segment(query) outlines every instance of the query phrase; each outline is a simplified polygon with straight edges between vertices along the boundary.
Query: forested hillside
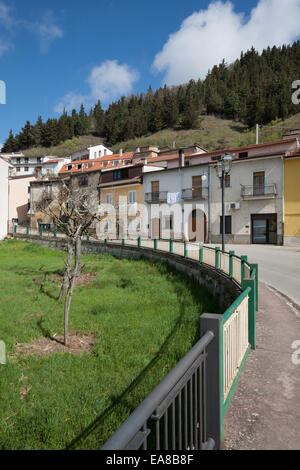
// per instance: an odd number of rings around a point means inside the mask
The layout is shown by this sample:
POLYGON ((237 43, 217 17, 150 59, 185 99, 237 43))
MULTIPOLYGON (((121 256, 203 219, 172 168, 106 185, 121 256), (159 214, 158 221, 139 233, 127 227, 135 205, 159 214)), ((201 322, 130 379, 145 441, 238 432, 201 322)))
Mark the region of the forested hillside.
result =
POLYGON ((57 119, 48 119, 45 123, 40 116, 33 126, 28 120, 20 133, 15 136, 11 132, 3 148, 5 152, 24 150, 34 147, 43 147, 50 148, 75 137, 91 134, 102 139, 109 146, 135 139, 169 129, 177 131, 201 128, 201 123, 205 116, 214 116, 239 122, 251 129, 256 123, 267 124, 274 120, 285 119, 299 112, 299 106, 293 104, 291 99, 293 82, 300 78, 300 41, 296 41, 293 45, 269 48, 263 51, 261 55, 253 49, 242 54, 239 60, 229 66, 224 62, 212 69, 204 80, 191 81, 187 84, 175 87, 164 87, 154 91, 149 87, 148 92, 121 98, 120 100, 111 104, 105 112, 102 108, 100 101, 87 114, 82 104, 80 111, 73 110, 70 115, 65 112, 57 119))

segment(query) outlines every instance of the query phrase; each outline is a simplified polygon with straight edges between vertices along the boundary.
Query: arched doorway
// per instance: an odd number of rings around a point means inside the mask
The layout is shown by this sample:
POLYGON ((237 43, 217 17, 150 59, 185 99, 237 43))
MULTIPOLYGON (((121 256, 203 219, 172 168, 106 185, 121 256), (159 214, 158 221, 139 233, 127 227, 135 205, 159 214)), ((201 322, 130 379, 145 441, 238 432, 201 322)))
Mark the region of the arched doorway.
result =
POLYGON ((198 209, 194 209, 191 214, 189 220, 189 241, 194 242, 200 242, 205 243, 206 241, 207 229, 207 220, 206 215, 202 210, 198 209))

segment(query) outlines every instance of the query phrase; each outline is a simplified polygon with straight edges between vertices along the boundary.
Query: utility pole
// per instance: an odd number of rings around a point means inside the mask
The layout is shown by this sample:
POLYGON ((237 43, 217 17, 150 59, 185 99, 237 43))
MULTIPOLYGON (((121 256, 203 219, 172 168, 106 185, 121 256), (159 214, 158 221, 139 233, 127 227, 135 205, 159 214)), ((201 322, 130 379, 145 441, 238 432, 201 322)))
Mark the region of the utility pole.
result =
POLYGON ((256 144, 260 143, 259 142, 259 124, 256 124, 256 144))

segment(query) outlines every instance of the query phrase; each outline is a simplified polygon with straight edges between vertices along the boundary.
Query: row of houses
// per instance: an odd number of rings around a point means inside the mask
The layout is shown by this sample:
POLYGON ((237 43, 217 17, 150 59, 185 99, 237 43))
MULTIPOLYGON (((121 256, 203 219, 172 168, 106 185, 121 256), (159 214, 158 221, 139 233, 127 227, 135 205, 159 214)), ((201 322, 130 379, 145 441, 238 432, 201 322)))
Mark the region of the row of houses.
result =
POLYGON ((98 226, 98 235, 111 237, 134 236, 195 241, 207 243, 220 243, 222 230, 221 184, 215 166, 225 153, 232 156, 232 168, 225 181, 225 230, 227 243, 286 244, 300 243, 300 130, 294 130, 279 141, 226 149, 209 152, 197 145, 182 149, 159 148, 154 146, 142 147, 133 152, 114 154, 101 149, 101 157, 97 151, 84 152, 74 155, 61 166, 56 179, 36 179, 30 182, 28 214, 32 228, 44 225, 51 227, 52 222, 34 210, 35 204, 45 187, 50 191, 61 178, 69 178, 79 187, 88 189, 91 198, 99 205, 111 208, 98 226))

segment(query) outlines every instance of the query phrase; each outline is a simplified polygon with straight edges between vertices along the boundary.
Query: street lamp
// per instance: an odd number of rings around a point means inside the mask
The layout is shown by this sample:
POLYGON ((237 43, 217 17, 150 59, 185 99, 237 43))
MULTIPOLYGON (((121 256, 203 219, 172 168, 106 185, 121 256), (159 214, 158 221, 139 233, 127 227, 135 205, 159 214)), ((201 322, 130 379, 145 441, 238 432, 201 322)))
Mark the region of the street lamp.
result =
POLYGON ((225 205, 224 201, 225 189, 225 176, 229 174, 231 170, 232 164, 232 156, 228 154, 226 154, 220 159, 222 160, 218 161, 215 167, 216 169, 217 175, 221 182, 222 194, 222 251, 225 251, 225 205))

